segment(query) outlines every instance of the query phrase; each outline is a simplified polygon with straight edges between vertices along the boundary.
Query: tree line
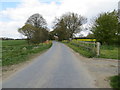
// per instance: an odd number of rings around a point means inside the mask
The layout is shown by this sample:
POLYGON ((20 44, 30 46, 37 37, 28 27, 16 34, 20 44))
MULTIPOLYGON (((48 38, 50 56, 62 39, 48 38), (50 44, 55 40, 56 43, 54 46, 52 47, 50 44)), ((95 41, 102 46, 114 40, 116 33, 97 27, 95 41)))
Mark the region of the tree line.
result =
MULTIPOLYGON (((47 24, 46 20, 41 16, 43 15, 37 14, 39 13, 33 15, 29 17, 25 24, 25 25, 18 29, 18 31, 27 37, 28 44, 29 43, 37 43, 35 44, 41 43, 47 40, 55 40, 56 37, 58 37, 57 39, 60 41, 65 40, 69 40, 75 37, 75 34, 79 33, 83 30, 82 27, 83 24, 87 23, 87 18, 83 16, 76 14, 78 13, 73 13, 69 12, 64 14, 60 17, 55 19, 53 23, 53 31, 50 31, 48 27, 47 29, 47 24)), ((98 39, 96 40, 104 44, 120 44, 120 41, 117 39, 120 37, 119 30, 120 32, 120 28, 118 20, 118 12, 114 10, 113 12, 109 12, 103 13, 96 17, 93 21, 89 28, 89 30, 92 32, 88 34, 87 37, 94 38, 98 39)))

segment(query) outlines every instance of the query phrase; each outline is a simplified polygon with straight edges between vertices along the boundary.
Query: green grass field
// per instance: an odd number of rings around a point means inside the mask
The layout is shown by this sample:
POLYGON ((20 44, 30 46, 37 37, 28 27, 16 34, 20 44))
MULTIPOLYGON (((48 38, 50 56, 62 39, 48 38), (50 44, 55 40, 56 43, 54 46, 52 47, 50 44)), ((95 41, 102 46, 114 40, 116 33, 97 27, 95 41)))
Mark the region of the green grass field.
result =
POLYGON ((33 54, 41 52, 51 47, 52 43, 47 44, 43 43, 42 43, 38 45, 27 45, 27 42, 24 40, 5 40, 3 41, 2 42, 3 46, 2 47, 2 66, 6 66, 10 65, 17 64, 24 61, 29 60, 29 56, 33 55, 33 54))
POLYGON ((115 59, 119 59, 120 61, 120 58, 118 54, 118 49, 119 51, 120 47, 111 45, 107 46, 109 45, 102 45, 100 51, 100 56, 98 57, 102 58, 115 59))
POLYGON ((93 53, 89 51, 89 52, 83 48, 77 47, 76 46, 69 43, 66 43, 66 45, 67 45, 75 51, 79 53, 84 56, 89 58, 94 56, 94 54, 93 53))
POLYGON ((23 45, 27 45, 27 42, 24 40, 2 40, 2 46, 12 46, 23 45))

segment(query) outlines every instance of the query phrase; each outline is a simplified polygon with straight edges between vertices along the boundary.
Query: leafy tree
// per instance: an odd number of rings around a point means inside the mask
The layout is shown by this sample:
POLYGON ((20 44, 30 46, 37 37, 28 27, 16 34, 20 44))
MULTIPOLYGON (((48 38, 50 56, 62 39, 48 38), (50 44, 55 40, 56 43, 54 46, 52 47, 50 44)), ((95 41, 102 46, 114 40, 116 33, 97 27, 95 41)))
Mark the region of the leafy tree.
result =
POLYGON ((100 16, 96 18, 93 25, 91 30, 97 40, 98 41, 103 43, 104 44, 112 44, 116 42, 118 42, 118 37, 117 39, 118 35, 118 18, 117 13, 118 12, 114 11, 110 13, 109 12, 98 15, 100 16))
POLYGON ((86 24, 87 19, 84 17, 75 13, 69 13, 71 12, 67 13, 63 15, 59 18, 56 18, 55 21, 54 30, 56 30, 59 38, 61 39, 59 40, 66 39, 73 38, 74 34, 75 34, 81 31, 81 27, 85 22, 86 24))
POLYGON ((48 40, 48 31, 46 29, 42 28, 35 28, 34 31, 35 31, 31 40, 31 42, 36 43, 41 43, 47 40, 48 40))
POLYGON ((95 38, 94 34, 90 33, 87 35, 87 38, 95 38))
POLYGON ((39 14, 35 14, 31 16, 30 15, 30 19, 29 17, 28 19, 24 26, 18 30, 19 32, 26 36, 27 36, 28 43, 32 42, 33 43, 37 43, 35 44, 43 42, 48 39, 48 35, 47 26, 45 19, 39 14))
POLYGON ((120 21, 118 24, 118 34, 117 41, 119 42, 117 42, 120 46, 120 21))
POLYGON ((55 40, 54 36, 55 32, 53 31, 52 31, 48 33, 48 36, 49 40, 55 40))
POLYGON ((63 19, 59 21, 60 22, 56 24, 54 29, 54 33, 57 37, 58 35, 58 40, 61 41, 67 39, 69 39, 68 29, 67 28, 63 20, 63 19))
POLYGON ((30 44, 30 40, 32 39, 35 27, 31 26, 33 25, 27 24, 25 25, 21 28, 18 29, 18 33, 19 32, 25 36, 27 37, 28 44, 30 44))
POLYGON ((85 17, 84 17, 75 13, 67 13, 65 14, 61 17, 64 21, 67 27, 67 28, 69 31, 70 38, 73 38, 73 35, 80 32, 81 30, 81 26, 88 21, 87 20, 85 17))

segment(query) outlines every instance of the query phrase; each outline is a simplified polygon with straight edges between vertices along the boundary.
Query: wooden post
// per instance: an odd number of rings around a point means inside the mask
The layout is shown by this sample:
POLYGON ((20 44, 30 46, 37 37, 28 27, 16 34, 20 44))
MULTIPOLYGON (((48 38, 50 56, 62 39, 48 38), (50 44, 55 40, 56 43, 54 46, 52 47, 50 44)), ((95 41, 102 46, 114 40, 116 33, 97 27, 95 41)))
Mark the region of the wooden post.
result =
POLYGON ((93 42, 93 51, 96 55, 96 42, 93 42))
POLYGON ((100 54, 100 44, 101 43, 97 42, 97 56, 101 55, 100 54))

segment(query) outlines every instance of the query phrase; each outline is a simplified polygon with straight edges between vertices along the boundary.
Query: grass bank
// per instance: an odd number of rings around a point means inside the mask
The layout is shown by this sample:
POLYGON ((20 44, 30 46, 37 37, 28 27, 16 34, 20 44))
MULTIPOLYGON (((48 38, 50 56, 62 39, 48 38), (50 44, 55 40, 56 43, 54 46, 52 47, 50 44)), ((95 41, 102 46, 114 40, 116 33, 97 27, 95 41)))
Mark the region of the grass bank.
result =
POLYGON ((120 75, 118 75, 110 77, 110 84, 112 88, 117 88, 115 89, 120 90, 120 75))
POLYGON ((51 47, 52 43, 51 42, 47 43, 42 43, 38 45, 27 45, 27 42, 23 40, 9 40, 11 41, 7 40, 9 41, 3 41, 2 44, 3 44, 2 49, 2 66, 7 66, 20 63, 21 62, 25 62, 23 61, 29 60, 29 56, 30 56, 37 53, 41 52, 51 47))
POLYGON ((101 47, 100 52, 100 56, 97 58, 102 58, 115 59, 119 59, 120 61, 120 56, 118 55, 118 51, 120 48, 119 46, 111 45, 101 45, 100 49, 101 47))
MULTIPOLYGON (((94 48, 91 48, 90 44, 89 46, 86 44, 83 45, 85 46, 79 45, 82 44, 74 41, 73 43, 73 41, 69 42, 64 42, 63 40, 63 43, 67 45, 75 51, 86 57, 91 58, 92 57, 99 58, 114 59, 119 59, 120 61, 120 56, 118 55, 118 51, 120 48, 119 46, 109 45, 101 45, 100 48, 100 56, 96 56, 96 53, 94 52, 94 48), (89 48, 86 48, 87 47, 89 48)), ((93 45, 92 47, 94 47, 93 45)))
POLYGON ((70 43, 63 43, 65 44, 71 48, 75 51, 86 57, 91 58, 89 57, 94 57, 94 53, 90 51, 88 51, 81 47, 76 47, 78 46, 73 45, 70 43))

